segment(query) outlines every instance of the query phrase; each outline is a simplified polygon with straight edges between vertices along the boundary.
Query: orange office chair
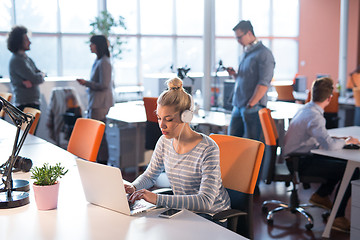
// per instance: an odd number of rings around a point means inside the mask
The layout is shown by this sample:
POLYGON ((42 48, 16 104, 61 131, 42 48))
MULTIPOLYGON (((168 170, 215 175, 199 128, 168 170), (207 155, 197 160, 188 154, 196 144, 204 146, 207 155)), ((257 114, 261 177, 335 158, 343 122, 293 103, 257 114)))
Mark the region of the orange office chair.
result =
POLYGON ((228 219, 228 229, 229 229, 248 238, 253 239, 253 195, 259 172, 264 151, 264 143, 250 139, 226 135, 213 134, 209 136, 218 144, 220 151, 220 166, 223 185, 227 190, 229 194, 231 202, 231 209, 217 213, 213 217, 214 220, 228 219))
POLYGON ((96 160, 99 149, 105 129, 105 124, 102 122, 97 120, 84 118, 78 118, 75 123, 74 128, 70 137, 69 142, 67 147, 67 151, 77 156, 90 161, 96 162, 96 160))
POLYGON ((293 85, 282 85, 278 84, 280 85, 274 85, 275 88, 278 95, 277 99, 278 101, 295 102, 295 99, 293 95, 293 85))
MULTIPOLYGON (((34 120, 30 128, 29 133, 30 134, 35 135, 35 134, 39 120, 41 113, 41 111, 37 109, 29 107, 25 107, 23 111, 24 113, 29 114, 33 116, 34 116, 34 120)), ((21 128, 23 129, 21 130, 25 130, 26 126, 24 123, 21 128)))
POLYGON ((357 88, 353 88, 353 92, 355 101, 355 108, 354 121, 354 125, 356 126, 360 126, 360 87, 355 87, 357 88))
POLYGON ((354 73, 352 74, 348 77, 348 78, 346 86, 347 89, 352 89, 356 87, 360 87, 360 73, 354 73))
MULTIPOLYGON (((305 226, 309 231, 313 226, 313 217, 304 210, 307 208, 312 207, 315 205, 307 204, 300 204, 297 192, 297 185, 300 181, 304 184, 304 188, 308 187, 306 184, 317 182, 325 182, 325 179, 309 176, 301 176, 298 172, 298 164, 302 157, 294 155, 286 160, 291 162, 294 170, 291 173, 285 163, 277 163, 278 137, 278 135, 275 123, 268 108, 259 109, 259 116, 265 140, 265 151, 262 170, 262 178, 266 184, 270 184, 273 182, 284 182, 287 187, 292 183, 294 188, 291 191, 290 202, 289 204, 278 200, 268 200, 263 202, 262 206, 262 210, 267 216, 267 220, 268 224, 273 224, 273 217, 275 213, 283 211, 289 211, 292 213, 301 213, 308 221, 305 226), (276 205, 277 207, 269 211, 268 210, 268 205, 276 205)), ((324 213, 322 217, 326 219, 329 213, 324 213)))
MULTIPOLYGON (((326 127, 327 129, 336 128, 338 127, 338 123, 340 118, 338 117, 339 103, 339 92, 335 91, 334 91, 330 102, 328 106, 325 107, 324 112, 324 116, 326 120, 326 127)), ((308 94, 308 96, 305 102, 307 103, 308 102, 311 100, 311 91, 309 91, 308 94)))
MULTIPOLYGON (((0 92, 0 96, 2 97, 9 102, 10 102, 12 97, 12 93, 2 92, 0 92)), ((4 119, 5 115, 5 111, 4 110, 0 110, 0 118, 4 119)))

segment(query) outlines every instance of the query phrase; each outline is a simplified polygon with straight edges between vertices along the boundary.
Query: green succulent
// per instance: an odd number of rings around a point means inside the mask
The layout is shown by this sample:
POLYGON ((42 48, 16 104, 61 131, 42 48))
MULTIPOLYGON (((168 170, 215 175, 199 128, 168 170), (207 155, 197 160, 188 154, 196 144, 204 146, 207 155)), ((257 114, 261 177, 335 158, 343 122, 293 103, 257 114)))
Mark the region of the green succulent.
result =
POLYGON ((68 171, 59 163, 58 162, 55 166, 51 166, 47 163, 44 163, 42 167, 34 167, 30 170, 32 174, 30 178, 35 180, 34 184, 42 186, 55 184, 58 179, 65 175, 68 171))

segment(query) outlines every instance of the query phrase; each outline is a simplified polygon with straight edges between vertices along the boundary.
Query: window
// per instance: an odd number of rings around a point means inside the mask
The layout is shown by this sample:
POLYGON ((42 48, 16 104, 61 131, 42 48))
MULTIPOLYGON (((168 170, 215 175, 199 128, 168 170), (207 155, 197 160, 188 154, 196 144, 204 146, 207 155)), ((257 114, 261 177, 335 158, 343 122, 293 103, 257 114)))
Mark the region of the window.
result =
MULTIPOLYGON (((186 66, 191 68, 190 74, 194 72, 203 72, 204 59, 204 24, 204 10, 205 0, 75 0, 0 0, 0 44, 1 50, 0 69, 0 75, 8 77, 8 63, 11 55, 6 46, 6 36, 13 24, 21 24, 27 27, 32 34, 30 38, 32 42, 30 55, 34 60, 39 69, 44 71, 50 76, 76 76, 88 78, 90 73, 92 64, 96 56, 90 53, 89 46, 89 33, 91 29, 90 24, 100 12, 99 7, 106 7, 111 15, 117 20, 121 16, 125 18, 127 30, 117 29, 115 33, 126 41, 121 59, 113 59, 113 74, 116 86, 123 85, 141 85, 146 74, 177 72, 177 68, 186 66), (80 14, 79 9, 87 9, 80 14)), ((216 66, 221 59, 224 65, 236 68, 243 49, 236 41, 232 29, 240 19, 251 19, 256 34, 272 51, 276 59, 275 78, 279 80, 292 78, 297 71, 298 51, 298 36, 299 0, 215 0, 215 46, 214 53, 216 66)))
POLYGON ((173 8, 172 1, 166 0, 140 0, 140 34, 163 35, 171 35, 173 32, 172 24, 173 26, 173 8))
POLYGON ((11 28, 12 22, 11 17, 12 5, 11 0, 1 0, 0 3, 0 31, 9 31, 11 28))
POLYGON ((298 64, 298 21, 299 16, 298 12, 299 4, 299 0, 244 0, 240 1, 232 0, 227 1, 226 6, 222 0, 216 0, 216 53, 215 51, 216 61, 222 60, 225 66, 232 66, 236 68, 239 63, 239 57, 242 52, 242 46, 236 42, 232 29, 241 19, 250 20, 254 28, 255 35, 262 41, 264 45, 271 49, 275 59, 276 63, 274 74, 275 80, 288 80, 293 78, 297 72, 298 64), (229 9, 229 3, 232 7, 229 9))
POLYGON ((11 55, 10 51, 7 50, 7 38, 4 36, 0 36, 0 47, 1 51, 0 64, 0 76, 5 77, 9 75, 8 70, 9 62, 11 55))
POLYGON ((169 38, 149 38, 143 37, 141 41, 141 47, 142 69, 144 75, 152 73, 168 72, 172 63, 172 40, 169 38))
POLYGON ((98 6, 97 0, 59 0, 60 4, 60 16, 61 22, 60 24, 61 32, 78 33, 88 33, 91 31, 90 22, 94 19, 97 14, 98 6), (85 8, 85 11, 78 11, 85 8))
POLYGON ((28 0, 15 0, 16 18, 16 25, 22 25, 27 27, 29 31, 34 32, 50 32, 55 33, 57 30, 57 1, 39 0, 34 1, 28 0))
POLYGON ((90 77, 91 67, 96 58, 96 55, 90 52, 89 42, 89 38, 86 36, 82 37, 74 36, 63 36, 62 41, 63 75, 66 76, 78 76, 82 78, 89 79, 90 77))
POLYGON ((32 43, 31 46, 31 51, 29 51, 28 55, 32 58, 38 68, 49 76, 57 76, 57 65, 58 61, 57 56, 57 39, 53 37, 44 36, 40 37, 34 36, 30 38, 32 43))

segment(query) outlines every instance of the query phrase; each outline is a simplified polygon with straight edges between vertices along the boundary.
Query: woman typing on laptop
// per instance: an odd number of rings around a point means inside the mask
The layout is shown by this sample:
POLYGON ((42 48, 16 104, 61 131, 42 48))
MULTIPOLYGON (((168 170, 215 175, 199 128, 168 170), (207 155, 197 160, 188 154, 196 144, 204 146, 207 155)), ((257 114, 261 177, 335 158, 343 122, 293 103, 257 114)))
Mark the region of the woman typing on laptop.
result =
POLYGON ((130 185, 125 185, 126 192, 132 194, 129 199, 132 203, 136 200, 143 199, 160 207, 164 207, 182 209, 187 209, 199 213, 213 214, 230 208, 230 200, 227 192, 222 184, 219 160, 219 148, 213 140, 204 134, 198 133, 192 130, 189 125, 192 118, 194 105, 191 95, 185 92, 182 86, 182 81, 178 78, 168 80, 168 89, 161 93, 157 101, 157 108, 156 112, 158 119, 159 126, 163 135, 159 138, 150 163, 145 172, 141 175, 130 185), (174 195, 170 195, 156 194, 147 190, 153 186, 159 175, 165 170, 174 195))

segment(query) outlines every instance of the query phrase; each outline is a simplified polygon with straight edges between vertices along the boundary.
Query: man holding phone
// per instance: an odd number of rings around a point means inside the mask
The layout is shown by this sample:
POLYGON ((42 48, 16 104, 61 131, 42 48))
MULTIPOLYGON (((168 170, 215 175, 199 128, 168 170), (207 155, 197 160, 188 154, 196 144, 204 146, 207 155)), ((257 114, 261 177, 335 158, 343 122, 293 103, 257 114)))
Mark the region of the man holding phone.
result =
POLYGON ((240 137, 246 137, 251 139, 260 140, 261 132, 261 126, 258 114, 258 112, 261 108, 266 107, 267 101, 267 91, 273 77, 273 73, 275 65, 275 61, 271 51, 262 44, 255 36, 251 22, 242 20, 233 28, 238 42, 243 46, 244 50, 237 72, 231 67, 227 68, 228 74, 236 79, 234 89, 233 99, 232 103, 233 107, 231 121, 227 134, 240 137))

